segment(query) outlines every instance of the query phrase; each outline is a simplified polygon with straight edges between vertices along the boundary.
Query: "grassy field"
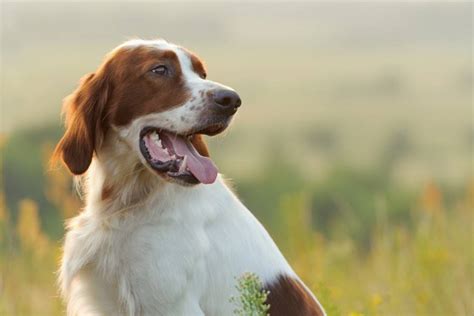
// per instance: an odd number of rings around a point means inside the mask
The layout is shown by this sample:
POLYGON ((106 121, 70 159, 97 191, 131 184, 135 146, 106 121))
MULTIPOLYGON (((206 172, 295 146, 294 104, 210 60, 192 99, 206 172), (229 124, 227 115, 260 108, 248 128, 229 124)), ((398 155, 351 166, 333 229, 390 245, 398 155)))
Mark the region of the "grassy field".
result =
POLYGON ((383 3, 369 2, 306 3, 201 3, 193 7, 183 3, 143 3, 139 6, 125 2, 115 6, 107 3, 2 3, 1 100, 0 149, 1 153, 0 222, 0 315, 62 315, 64 311, 55 285, 64 221, 78 213, 82 204, 72 189, 70 176, 63 170, 50 170, 47 166, 49 155, 62 132, 59 119, 61 99, 73 90, 81 76, 95 69, 107 51, 129 37, 163 37, 192 49, 206 60, 210 78, 236 88, 244 101, 232 127, 224 135, 209 139, 212 156, 221 171, 233 182, 240 197, 267 228, 298 273, 317 294, 331 316, 408 315, 474 315, 474 215, 473 128, 472 3, 383 3))
MULTIPOLYGON (((333 226, 340 229, 336 235, 329 238, 311 226, 311 208, 308 192, 301 191, 281 196, 273 216, 279 217, 280 233, 275 235, 283 251, 295 269, 318 296, 330 315, 470 315, 474 310, 473 299, 474 289, 473 285, 474 257, 472 234, 474 199, 474 185, 467 187, 465 193, 447 209, 441 190, 434 184, 430 184, 422 189, 409 215, 412 219, 411 225, 393 223, 389 218, 388 202, 382 195, 373 201, 376 205, 376 222, 373 226, 364 225, 370 236, 370 246, 365 247, 339 225, 333 226)), ((19 203, 17 224, 12 225, 10 213, 3 202, 0 207, 1 280, 0 315, 60 315, 64 313, 55 284, 55 273, 60 255, 60 241, 50 239, 42 229, 38 206, 33 200, 25 199, 19 203)), ((64 178, 56 176, 49 182, 62 210, 70 210, 76 207, 74 198, 64 191, 64 178)))

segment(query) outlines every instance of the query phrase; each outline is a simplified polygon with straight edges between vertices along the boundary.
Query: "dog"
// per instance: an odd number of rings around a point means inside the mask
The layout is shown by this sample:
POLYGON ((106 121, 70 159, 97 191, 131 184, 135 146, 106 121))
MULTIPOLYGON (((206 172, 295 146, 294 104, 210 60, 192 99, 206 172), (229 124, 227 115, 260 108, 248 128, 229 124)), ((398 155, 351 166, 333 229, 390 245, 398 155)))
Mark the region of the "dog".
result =
POLYGON ((235 279, 247 272, 257 274, 268 293, 267 302, 271 316, 302 316, 325 315, 323 307, 292 269, 264 228, 228 187, 211 159, 203 135, 213 136, 225 130, 241 104, 240 96, 231 88, 207 79, 206 69, 199 57, 190 51, 161 39, 155 40, 134 39, 126 42, 111 51, 97 70, 82 79, 77 89, 63 101, 66 129, 54 152, 54 157, 63 161, 73 175, 77 175, 85 191, 85 206, 83 211, 68 222, 59 277, 61 294, 66 303, 68 315, 104 315, 231 316, 236 306, 229 299, 238 296, 235 279))

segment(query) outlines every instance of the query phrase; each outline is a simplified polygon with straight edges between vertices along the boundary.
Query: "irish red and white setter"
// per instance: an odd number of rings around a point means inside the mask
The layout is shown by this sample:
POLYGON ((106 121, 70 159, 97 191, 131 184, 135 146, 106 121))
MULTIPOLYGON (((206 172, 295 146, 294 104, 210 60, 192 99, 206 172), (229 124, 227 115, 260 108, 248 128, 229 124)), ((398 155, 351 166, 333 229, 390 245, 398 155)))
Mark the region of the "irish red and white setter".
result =
POLYGON ((86 194, 85 209, 68 223, 60 274, 61 292, 67 304, 67 315, 104 315, 231 316, 235 307, 229 299, 236 294, 236 278, 247 272, 258 274, 269 293, 270 316, 301 316, 325 314, 320 304, 291 268, 264 228, 228 187, 210 157, 202 135, 215 135, 225 130, 241 104, 240 96, 231 88, 207 79, 206 69, 198 56, 182 47, 160 40, 131 40, 119 46, 107 55, 103 63, 95 72, 84 77, 76 91, 65 99, 66 130, 55 151, 56 157, 62 159, 71 172, 79 177, 86 194))

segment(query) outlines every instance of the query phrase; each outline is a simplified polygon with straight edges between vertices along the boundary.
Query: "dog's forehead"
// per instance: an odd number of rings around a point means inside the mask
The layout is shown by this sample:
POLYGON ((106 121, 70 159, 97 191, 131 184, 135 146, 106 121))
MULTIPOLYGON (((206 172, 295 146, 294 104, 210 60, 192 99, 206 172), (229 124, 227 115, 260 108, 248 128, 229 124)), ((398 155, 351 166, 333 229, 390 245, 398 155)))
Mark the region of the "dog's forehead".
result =
POLYGON ((125 60, 130 63, 145 62, 148 60, 155 58, 161 59, 166 58, 171 58, 176 59, 181 65, 187 57, 187 56, 180 54, 180 50, 179 47, 164 40, 145 40, 137 39, 135 40, 131 40, 124 43, 115 48, 109 55, 112 58, 125 60))
POLYGON ((141 48, 148 49, 152 52, 154 51, 162 53, 167 51, 175 53, 182 68, 191 70, 194 72, 201 73, 205 72, 205 67, 203 61, 195 54, 187 49, 177 45, 170 43, 163 39, 149 40, 138 39, 134 39, 125 42, 116 48, 116 51, 126 51, 133 50, 141 48))
POLYGON ((139 47, 148 47, 152 48, 163 49, 175 50, 179 47, 177 45, 170 43, 163 39, 150 40, 138 39, 134 39, 126 41, 117 47, 119 49, 131 49, 139 47))

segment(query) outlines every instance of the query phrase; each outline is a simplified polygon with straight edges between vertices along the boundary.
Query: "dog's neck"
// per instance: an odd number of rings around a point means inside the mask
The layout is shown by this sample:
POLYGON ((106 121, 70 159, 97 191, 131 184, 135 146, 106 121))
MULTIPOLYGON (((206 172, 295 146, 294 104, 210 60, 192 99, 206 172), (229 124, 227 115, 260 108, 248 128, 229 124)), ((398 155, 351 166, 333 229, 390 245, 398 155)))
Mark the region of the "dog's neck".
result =
POLYGON ((151 192, 155 191, 163 180, 157 176, 152 174, 140 161, 135 155, 131 154, 132 150, 129 146, 118 138, 114 137, 108 137, 96 152, 92 162, 86 174, 83 179, 87 205, 100 205, 103 212, 116 212, 131 209, 145 202, 149 196, 151 192))

